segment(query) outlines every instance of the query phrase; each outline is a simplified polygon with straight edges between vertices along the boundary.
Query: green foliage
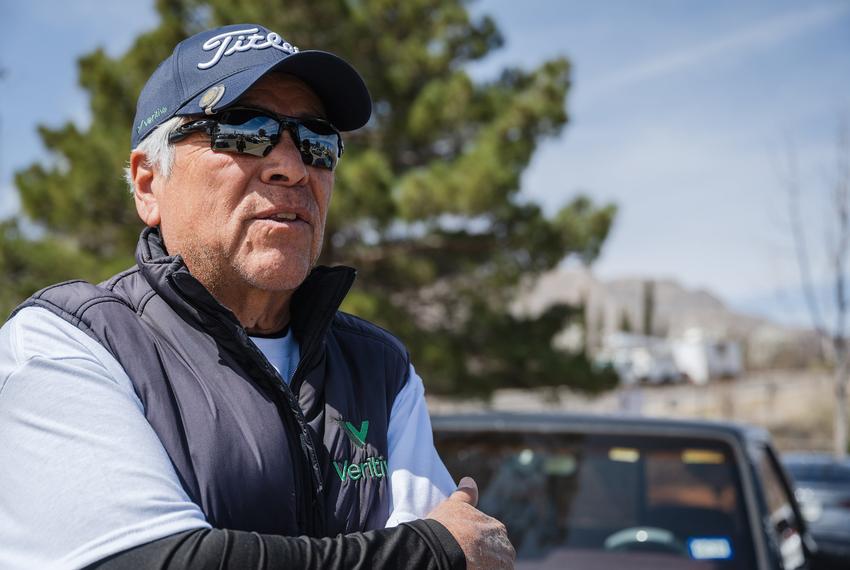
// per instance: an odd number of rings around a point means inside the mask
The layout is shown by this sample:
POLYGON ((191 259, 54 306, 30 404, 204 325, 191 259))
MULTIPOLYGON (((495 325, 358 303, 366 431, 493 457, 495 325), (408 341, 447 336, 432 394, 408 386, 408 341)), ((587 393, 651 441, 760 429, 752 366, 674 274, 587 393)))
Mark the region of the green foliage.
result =
POLYGON ((84 278, 98 282, 128 266, 133 261, 130 255, 115 259, 99 259, 93 255, 83 252, 59 239, 48 237, 38 240, 29 240, 23 236, 16 221, 0 222, 0 274, 2 278, 0 289, 0 308, 5 316, 24 299, 39 289, 56 282, 78 278, 84 278))
POLYGON ((571 67, 565 58, 552 59, 531 70, 507 69, 489 82, 473 83, 464 66, 487 55, 504 41, 489 17, 472 20, 461 0, 254 0, 158 0, 161 26, 137 38, 131 50, 114 60, 99 50, 80 59, 80 83, 90 96, 93 123, 85 132, 70 124, 57 129, 39 128, 43 141, 55 159, 49 165, 35 164, 15 176, 25 215, 47 233, 41 241, 25 242, 13 228, 3 232, 3 252, 15 248, 15 272, 0 279, 20 279, 4 292, 9 303, 50 282, 76 275, 99 281, 117 257, 132 251, 140 226, 122 179, 136 97, 148 75, 182 38, 209 26, 256 21, 276 30, 302 49, 317 48, 342 54, 361 72, 373 96, 376 108, 370 125, 346 137, 346 154, 338 168, 322 263, 347 263, 359 268, 359 281, 343 307, 386 326, 407 342, 419 371, 433 392, 485 394, 501 386, 545 386, 568 384, 593 391, 611 386, 612 375, 592 370, 584 354, 567 354, 552 347, 552 337, 581 313, 572 307, 554 307, 535 319, 515 316, 509 309, 520 282, 552 268, 569 255, 590 263, 599 255, 616 213, 614 205, 598 206, 578 196, 552 217, 519 196, 520 178, 541 140, 558 134, 567 121, 565 102, 571 67))

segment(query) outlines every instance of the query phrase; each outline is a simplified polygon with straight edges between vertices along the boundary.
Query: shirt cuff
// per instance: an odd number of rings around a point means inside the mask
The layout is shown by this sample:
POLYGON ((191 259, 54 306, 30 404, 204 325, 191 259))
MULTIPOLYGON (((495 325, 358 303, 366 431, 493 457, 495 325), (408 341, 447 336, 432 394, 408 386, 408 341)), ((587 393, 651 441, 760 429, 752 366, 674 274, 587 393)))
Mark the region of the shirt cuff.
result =
POLYGON ((466 570, 465 556, 459 544, 445 526, 433 519, 419 519, 403 524, 413 529, 425 542, 434 555, 438 568, 454 570, 466 570))

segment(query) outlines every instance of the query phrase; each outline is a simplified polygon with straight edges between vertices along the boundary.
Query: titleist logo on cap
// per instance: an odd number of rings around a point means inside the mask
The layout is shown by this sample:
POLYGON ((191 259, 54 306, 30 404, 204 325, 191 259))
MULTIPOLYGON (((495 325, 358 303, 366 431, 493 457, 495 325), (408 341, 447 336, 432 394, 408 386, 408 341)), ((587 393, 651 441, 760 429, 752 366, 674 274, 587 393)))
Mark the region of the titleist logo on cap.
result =
POLYGON ((208 69, 216 65, 223 57, 253 49, 261 50, 269 48, 274 48, 289 54, 298 52, 299 48, 283 40, 281 36, 274 32, 270 32, 265 36, 258 34, 259 28, 254 28, 223 33, 207 40, 202 46, 203 51, 211 51, 216 50, 211 60, 196 65, 201 70, 208 69))

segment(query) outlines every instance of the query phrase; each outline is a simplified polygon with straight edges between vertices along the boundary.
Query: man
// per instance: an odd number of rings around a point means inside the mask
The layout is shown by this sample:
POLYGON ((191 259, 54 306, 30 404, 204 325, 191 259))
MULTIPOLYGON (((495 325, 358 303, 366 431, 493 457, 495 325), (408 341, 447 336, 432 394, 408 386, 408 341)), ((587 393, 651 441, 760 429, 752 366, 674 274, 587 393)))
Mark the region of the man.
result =
POLYGON ((358 73, 343 60, 326 52, 300 51, 267 28, 250 24, 212 29, 181 42, 151 77, 139 96, 128 173, 138 214, 146 225, 136 250, 137 265, 98 286, 78 281, 45 288, 20 306, 0 332, 0 568, 154 568, 511 567, 514 554, 502 524, 476 510, 477 488, 470 478, 457 491, 434 448, 421 383, 402 344, 384 330, 337 310, 353 281, 353 269, 317 267, 336 166, 344 151, 340 132, 364 126, 371 114, 370 96, 358 73))

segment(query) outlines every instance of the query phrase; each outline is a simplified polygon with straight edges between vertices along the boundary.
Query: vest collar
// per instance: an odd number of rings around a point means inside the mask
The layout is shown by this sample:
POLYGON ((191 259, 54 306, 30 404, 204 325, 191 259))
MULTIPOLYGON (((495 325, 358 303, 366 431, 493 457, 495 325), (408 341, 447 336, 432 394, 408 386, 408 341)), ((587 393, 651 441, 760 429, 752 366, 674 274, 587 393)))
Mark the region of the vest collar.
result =
MULTIPOLYGON (((233 339, 234 334, 247 343, 247 335, 233 312, 217 301, 207 289, 190 273, 181 256, 168 254, 158 228, 148 228, 142 230, 136 251, 136 260, 142 275, 149 285, 184 319, 220 340, 233 339)), ((345 266, 326 267, 317 265, 294 293, 290 303, 290 326, 301 344, 303 360, 321 346, 335 314, 354 281, 356 270, 345 266)))

